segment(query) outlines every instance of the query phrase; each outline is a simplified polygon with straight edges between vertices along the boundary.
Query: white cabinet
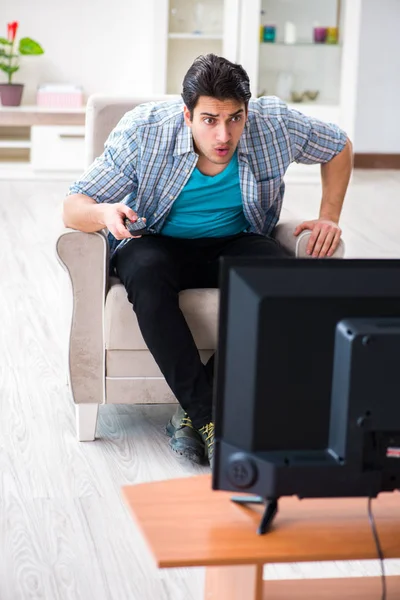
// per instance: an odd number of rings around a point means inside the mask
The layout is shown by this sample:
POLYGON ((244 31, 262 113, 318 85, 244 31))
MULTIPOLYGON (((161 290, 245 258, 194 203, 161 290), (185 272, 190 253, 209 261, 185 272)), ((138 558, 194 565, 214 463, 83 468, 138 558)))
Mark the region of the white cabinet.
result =
POLYGON ((0 107, 0 167, 4 167, 6 171, 10 167, 22 167, 26 173, 39 172, 63 172, 78 173, 85 169, 85 107, 77 109, 41 107, 33 105, 24 105, 17 107, 0 107))
POLYGON ((35 126, 31 127, 31 162, 32 168, 36 171, 58 170, 63 171, 78 171, 83 170, 85 163, 85 149, 84 145, 85 131, 84 126, 65 126, 55 125, 35 126))

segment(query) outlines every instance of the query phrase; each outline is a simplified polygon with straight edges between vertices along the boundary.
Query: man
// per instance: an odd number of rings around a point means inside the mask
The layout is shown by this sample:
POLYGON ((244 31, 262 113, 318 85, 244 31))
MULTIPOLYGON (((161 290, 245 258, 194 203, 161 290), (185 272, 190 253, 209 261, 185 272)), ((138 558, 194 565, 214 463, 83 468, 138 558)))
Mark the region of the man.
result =
POLYGON ((338 222, 352 167, 351 144, 344 132, 334 125, 326 124, 291 110, 278 98, 268 97, 250 100, 249 78, 243 67, 209 53, 196 59, 184 78, 182 101, 144 104, 127 113, 109 136, 103 153, 71 188, 64 204, 64 222, 66 226, 92 233, 106 227, 110 231, 111 264, 124 284, 145 341, 180 404, 177 412, 167 425, 171 448, 176 452, 196 462, 213 459, 214 427, 212 420, 212 395, 213 361, 204 366, 178 303, 178 294, 183 288, 218 287, 218 259, 225 255, 284 257, 286 252, 271 236, 279 218, 284 192, 283 176, 291 162, 321 163, 323 193, 319 217, 298 225, 295 236, 305 229, 313 230, 307 250, 314 257, 331 256, 339 244, 341 232, 338 222), (123 223, 125 218, 135 221, 139 216, 145 218, 150 235, 133 238, 123 223))

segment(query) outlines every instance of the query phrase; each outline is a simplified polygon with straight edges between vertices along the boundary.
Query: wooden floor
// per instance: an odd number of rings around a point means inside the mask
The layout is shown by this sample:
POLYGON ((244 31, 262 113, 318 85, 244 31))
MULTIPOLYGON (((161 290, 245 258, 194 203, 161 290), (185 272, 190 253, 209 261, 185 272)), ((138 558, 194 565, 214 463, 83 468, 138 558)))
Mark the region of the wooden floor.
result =
MULTIPOLYGON (((201 600, 204 571, 177 570, 158 573, 145 546, 121 499, 120 486, 131 483, 199 474, 207 469, 178 461, 169 450, 163 427, 174 409, 170 406, 101 406, 97 441, 90 443, 77 443, 75 435, 74 410, 67 385, 65 374, 69 301, 65 291, 65 275, 56 261, 54 246, 60 224, 60 204, 70 181, 4 180, 0 181, 0 215, 2 226, 0 247, 1 315, 0 365, 0 600, 44 599, 51 600, 201 600)), ((400 257, 400 172, 359 171, 354 176, 343 214, 342 226, 347 247, 347 256, 400 257)), ((378 562, 360 563, 269 565, 265 572, 267 578, 338 577, 349 575, 380 575, 378 562)), ((317 185, 288 185, 286 206, 301 219, 317 216, 320 192, 317 185)), ((400 574, 400 561, 388 561, 387 572, 400 574)))

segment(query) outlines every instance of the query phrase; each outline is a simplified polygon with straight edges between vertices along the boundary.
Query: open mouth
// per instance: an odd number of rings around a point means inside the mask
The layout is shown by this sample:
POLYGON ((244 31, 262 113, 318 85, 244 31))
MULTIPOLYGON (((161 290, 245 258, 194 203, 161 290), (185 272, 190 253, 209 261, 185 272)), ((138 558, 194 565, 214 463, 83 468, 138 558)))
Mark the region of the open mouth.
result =
POLYGON ((215 152, 220 156, 222 157, 227 155, 229 152, 229 147, 217 147, 216 149, 215 147, 215 152))

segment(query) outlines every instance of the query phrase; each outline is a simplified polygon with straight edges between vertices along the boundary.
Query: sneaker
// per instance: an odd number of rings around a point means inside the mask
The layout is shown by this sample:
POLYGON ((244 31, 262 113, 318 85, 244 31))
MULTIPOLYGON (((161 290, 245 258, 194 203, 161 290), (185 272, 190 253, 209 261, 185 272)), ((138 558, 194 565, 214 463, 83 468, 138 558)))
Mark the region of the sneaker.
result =
POLYGON ((210 422, 197 430, 199 433, 204 443, 207 457, 210 464, 211 468, 213 468, 214 453, 214 423, 210 422))
POLYGON ((167 435, 171 438, 170 442, 170 446, 174 452, 190 460, 195 463, 199 464, 203 463, 206 455, 204 443, 201 436, 194 427, 188 414, 179 406, 176 412, 172 417, 166 427, 167 435))

